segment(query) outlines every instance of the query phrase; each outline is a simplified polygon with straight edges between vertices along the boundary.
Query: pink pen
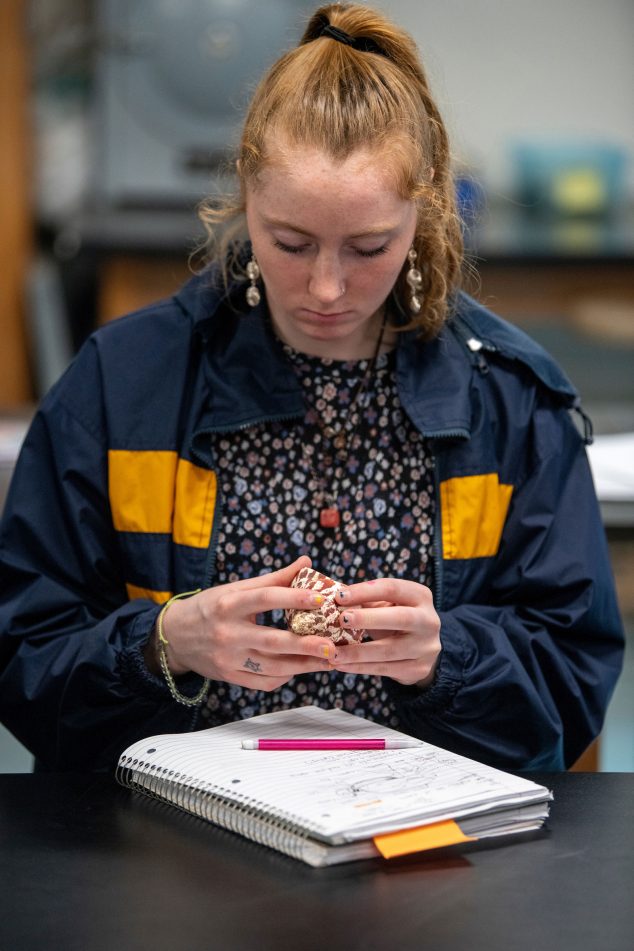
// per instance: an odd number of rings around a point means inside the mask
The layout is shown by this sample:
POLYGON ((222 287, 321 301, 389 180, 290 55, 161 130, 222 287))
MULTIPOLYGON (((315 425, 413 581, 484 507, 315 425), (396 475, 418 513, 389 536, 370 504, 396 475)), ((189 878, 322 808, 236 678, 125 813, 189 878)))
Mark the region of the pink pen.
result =
POLYGON ((422 745, 420 741, 413 739, 392 739, 318 738, 313 739, 270 739, 242 740, 242 749, 253 750, 285 751, 292 750, 382 750, 412 748, 422 745))

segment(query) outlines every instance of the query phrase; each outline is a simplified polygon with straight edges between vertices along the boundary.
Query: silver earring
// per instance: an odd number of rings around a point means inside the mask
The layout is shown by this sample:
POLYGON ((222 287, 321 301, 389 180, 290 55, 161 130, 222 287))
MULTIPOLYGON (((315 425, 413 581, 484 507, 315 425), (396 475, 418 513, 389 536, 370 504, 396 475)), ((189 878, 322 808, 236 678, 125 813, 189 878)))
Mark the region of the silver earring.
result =
POLYGON ((417 260, 417 252, 413 246, 408 253, 409 268, 406 273, 405 277, 410 289, 409 308, 415 314, 420 313, 422 305, 418 294, 422 286, 422 275, 420 271, 416 266, 417 260))
POLYGON ((258 306, 261 300, 261 293, 256 283, 260 276, 260 270, 254 254, 246 265, 246 274, 250 282, 250 284, 246 291, 246 301, 250 307, 254 307, 258 306))

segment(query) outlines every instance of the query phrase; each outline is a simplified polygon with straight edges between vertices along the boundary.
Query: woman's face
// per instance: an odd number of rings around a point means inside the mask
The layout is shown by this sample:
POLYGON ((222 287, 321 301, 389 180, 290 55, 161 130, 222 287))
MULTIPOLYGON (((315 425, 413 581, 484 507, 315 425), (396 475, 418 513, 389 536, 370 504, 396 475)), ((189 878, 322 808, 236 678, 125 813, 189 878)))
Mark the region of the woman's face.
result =
POLYGON ((363 149, 338 162, 315 148, 293 147, 275 152, 255 183, 246 187, 247 224, 254 252, 260 267, 272 320, 280 338, 297 350, 312 355, 342 359, 360 359, 372 355, 385 302, 402 269, 416 230, 416 207, 413 201, 403 199, 396 191, 380 158, 363 149))

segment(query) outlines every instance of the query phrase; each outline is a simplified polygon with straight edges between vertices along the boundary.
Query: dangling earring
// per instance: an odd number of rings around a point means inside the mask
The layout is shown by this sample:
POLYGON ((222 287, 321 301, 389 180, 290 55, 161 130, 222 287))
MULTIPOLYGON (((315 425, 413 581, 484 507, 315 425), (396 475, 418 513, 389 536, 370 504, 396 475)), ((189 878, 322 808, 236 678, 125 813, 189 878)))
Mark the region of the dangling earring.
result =
POLYGON ((418 293, 422 286, 422 275, 420 271, 416 266, 417 256, 417 252, 413 246, 408 253, 409 268, 406 273, 405 277, 410 289, 409 308, 415 314, 420 313, 422 305, 418 293))
POLYGON ((246 274, 251 283, 246 291, 246 301, 250 307, 254 307, 258 306, 261 300, 261 293, 256 283, 260 276, 260 270, 254 254, 246 265, 246 274))

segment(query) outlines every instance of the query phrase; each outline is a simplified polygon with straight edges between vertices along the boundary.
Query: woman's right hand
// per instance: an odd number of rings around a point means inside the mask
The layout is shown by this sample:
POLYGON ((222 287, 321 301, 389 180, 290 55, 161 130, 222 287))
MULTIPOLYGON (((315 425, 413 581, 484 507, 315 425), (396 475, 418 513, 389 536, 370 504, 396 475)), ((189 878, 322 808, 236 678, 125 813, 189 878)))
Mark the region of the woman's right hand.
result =
MULTIPOLYGON (((291 632, 256 624, 256 615, 276 609, 315 609, 319 603, 319 595, 314 592, 290 588, 291 582, 300 569, 311 565, 309 557, 303 556, 286 568, 263 575, 206 589, 189 598, 173 602, 163 616, 163 634, 168 643, 165 649, 170 670, 176 676, 192 671, 212 680, 223 681, 249 688, 267 691, 278 689, 295 675, 332 669, 331 662, 337 657, 337 649, 329 638, 314 636, 299 636, 291 632)), ((150 669, 157 670, 155 640, 154 636, 146 648, 146 660, 150 669)))

